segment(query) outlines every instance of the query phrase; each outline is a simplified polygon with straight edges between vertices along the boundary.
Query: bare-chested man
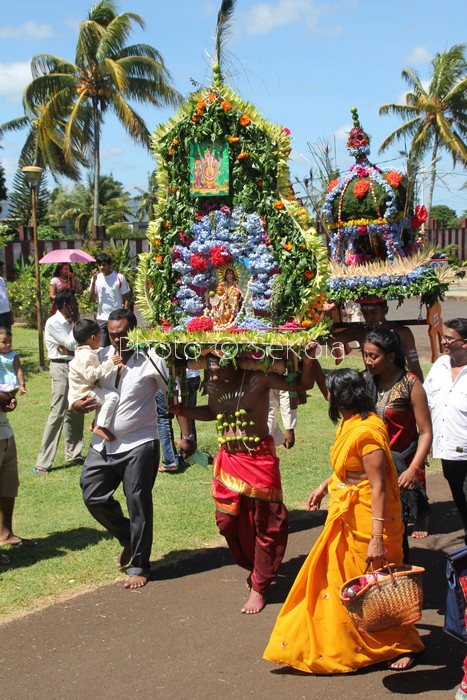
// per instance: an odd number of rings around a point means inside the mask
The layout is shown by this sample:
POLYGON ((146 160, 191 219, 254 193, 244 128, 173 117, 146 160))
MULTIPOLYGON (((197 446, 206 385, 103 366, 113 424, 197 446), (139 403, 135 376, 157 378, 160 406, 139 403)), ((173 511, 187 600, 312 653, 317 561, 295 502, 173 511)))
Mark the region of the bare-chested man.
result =
MULTIPOLYGON (((208 405, 191 408, 176 406, 174 412, 195 420, 216 420, 221 447, 214 461, 212 490, 216 508, 216 521, 220 531, 226 539, 236 563, 251 572, 247 580, 249 596, 241 612, 247 614, 259 613, 265 606, 265 590, 275 578, 286 548, 288 533, 287 511, 283 502, 279 464, 273 440, 268 431, 269 391, 273 389, 288 390, 290 385, 277 373, 236 369, 232 363, 221 366, 219 357, 211 355, 207 358, 210 378, 207 384, 208 405)), ((296 389, 302 391, 312 387, 314 382, 313 362, 316 345, 311 342, 304 356, 301 376, 296 389)))
POLYGON ((409 371, 415 374, 423 383, 423 373, 421 368, 413 334, 411 330, 407 326, 397 325, 386 319, 388 311, 388 306, 386 300, 372 300, 371 298, 360 301, 361 311, 367 325, 364 327, 360 326, 356 327, 349 327, 341 331, 337 331, 334 336, 334 342, 348 343, 352 341, 358 341, 363 353, 364 340, 369 331, 379 326, 389 328, 397 332, 401 340, 409 371))

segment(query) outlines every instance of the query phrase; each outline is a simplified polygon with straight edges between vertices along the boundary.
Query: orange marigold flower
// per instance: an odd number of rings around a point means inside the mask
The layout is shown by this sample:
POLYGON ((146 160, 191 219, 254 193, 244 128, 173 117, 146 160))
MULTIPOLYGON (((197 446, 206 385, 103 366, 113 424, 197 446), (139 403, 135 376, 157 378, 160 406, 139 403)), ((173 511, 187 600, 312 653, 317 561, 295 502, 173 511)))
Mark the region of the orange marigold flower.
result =
POLYGON ((200 116, 204 115, 203 114, 203 110, 199 108, 197 110, 197 114, 200 116))
POLYGON ((339 181, 338 179, 334 179, 330 181, 328 187, 328 193, 332 191, 335 188, 339 181))
POLYGON ((159 254, 158 253, 155 257, 154 255, 154 260, 159 263, 161 263, 163 260, 163 256, 159 254))
POLYGON ((258 180, 257 182, 257 186, 261 188, 261 186, 262 188, 264 184, 262 180, 258 180))
POLYGON ((216 97, 215 93, 211 92, 207 95, 207 99, 211 102, 215 102, 216 101, 216 97))
POLYGON ((249 156, 249 152, 244 151, 246 152, 241 152, 237 157, 238 160, 242 160, 248 158, 249 156))
POLYGON ((230 111, 231 107, 231 105, 228 101, 224 100, 221 103, 222 109, 226 112, 230 111))
POLYGON ((267 222, 265 218, 263 217, 262 216, 261 220, 263 227, 266 228, 267 222))
POLYGON ((172 147, 168 152, 169 157, 170 156, 174 155, 175 151, 172 147))
POLYGON ((165 220, 163 224, 163 228, 166 229, 168 229, 170 226, 170 222, 167 220, 165 220))
POLYGON ((358 199, 362 199, 367 193, 369 189, 369 181, 365 180, 360 180, 355 183, 353 190, 354 194, 358 199))
POLYGON ((239 123, 243 126, 247 126, 249 123, 250 125, 251 120, 247 115, 242 115, 239 120, 239 123))
POLYGON ((308 279, 313 279, 315 276, 315 272, 313 271, 307 270, 304 272, 304 276, 308 279))
POLYGON ((308 319, 305 319, 301 321, 301 326, 306 329, 310 328, 312 325, 312 321, 308 319))
POLYGON ((206 107, 206 103, 205 101, 200 99, 200 100, 197 101, 197 106, 198 110, 202 110, 206 107))
POLYGON ((161 245, 161 241, 157 239, 156 240, 155 238, 154 243, 156 246, 160 246, 161 245))
POLYGON ((291 242, 288 242, 283 245, 284 249, 288 250, 288 251, 292 250, 293 246, 291 242))
POLYGON ((279 200, 274 203, 274 207, 279 210, 284 209, 284 205, 282 201, 280 200, 279 200))
POLYGON ((172 193, 176 193, 178 190, 178 188, 174 187, 172 187, 171 190, 172 193))
POLYGON ((398 188, 403 178, 402 174, 396 171, 392 170, 385 174, 386 179, 393 188, 398 188))
POLYGON ((193 122, 198 122, 200 118, 195 114, 193 114, 191 118, 193 122))
POLYGON ((239 141, 239 137, 237 136, 230 136, 228 139, 229 142, 232 143, 237 143, 239 141))
POLYGON ((175 139, 173 140, 171 145, 174 147, 175 147, 179 145, 179 140, 177 139, 175 139))

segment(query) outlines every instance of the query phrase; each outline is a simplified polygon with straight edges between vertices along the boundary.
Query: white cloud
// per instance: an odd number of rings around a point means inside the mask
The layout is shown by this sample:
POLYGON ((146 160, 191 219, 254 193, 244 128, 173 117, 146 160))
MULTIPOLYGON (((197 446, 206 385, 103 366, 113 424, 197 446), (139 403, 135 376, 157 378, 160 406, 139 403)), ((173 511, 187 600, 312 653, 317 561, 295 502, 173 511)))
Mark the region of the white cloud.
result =
POLYGON ((336 140, 336 141, 341 142, 347 141, 350 132, 353 127, 353 124, 347 124, 349 125, 344 125, 342 126, 334 132, 334 136, 336 140))
POLYGON ((266 34, 278 27, 298 22, 303 23, 311 30, 317 30, 317 26, 318 22, 325 10, 325 6, 317 4, 315 0, 279 0, 275 3, 259 3, 246 12, 245 15, 247 30, 252 34, 266 34))
POLYGON ((12 26, 4 26, 0 27, 0 38, 5 39, 42 39, 52 37, 53 35, 52 27, 47 24, 40 24, 35 20, 30 20, 20 25, 12 26))
POLYGON ((16 62, 12 63, 4 63, 0 64, 0 97, 4 98, 7 102, 16 102, 21 101, 22 95, 25 87, 32 80, 30 62, 16 62))
POLYGON ((429 63, 432 59, 432 54, 424 46, 420 46, 412 49, 412 50, 407 57, 406 62, 409 65, 423 65, 429 63))

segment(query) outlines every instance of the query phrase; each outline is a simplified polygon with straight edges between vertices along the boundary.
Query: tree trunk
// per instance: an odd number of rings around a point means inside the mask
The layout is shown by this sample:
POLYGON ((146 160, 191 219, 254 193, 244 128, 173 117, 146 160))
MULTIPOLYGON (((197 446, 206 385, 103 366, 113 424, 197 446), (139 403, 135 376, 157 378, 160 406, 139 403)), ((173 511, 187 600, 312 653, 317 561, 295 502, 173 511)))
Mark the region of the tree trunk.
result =
POLYGON ((427 203, 428 219, 429 221, 435 183, 436 179, 436 166, 438 146, 439 144, 438 136, 435 132, 432 154, 431 167, 430 183, 428 196, 427 203))
POLYGON ((100 124, 97 99, 93 99, 93 111, 94 133, 94 189, 93 212, 93 226, 97 227, 99 223, 99 188, 100 166, 100 124))

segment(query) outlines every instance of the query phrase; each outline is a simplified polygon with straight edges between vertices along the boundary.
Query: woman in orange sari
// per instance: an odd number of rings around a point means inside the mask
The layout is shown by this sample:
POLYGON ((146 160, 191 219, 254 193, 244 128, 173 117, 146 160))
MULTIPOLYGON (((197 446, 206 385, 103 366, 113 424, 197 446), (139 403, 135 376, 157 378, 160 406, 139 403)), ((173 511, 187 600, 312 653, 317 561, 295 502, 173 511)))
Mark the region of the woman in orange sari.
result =
MULTIPOLYGON (((302 671, 318 674, 331 674, 351 672, 363 667, 386 661, 392 670, 404 670, 412 666, 424 647, 414 626, 394 627, 375 633, 362 632, 354 626, 339 598, 340 588, 346 580, 363 574, 367 563, 374 562, 377 567, 383 557, 394 563, 402 563, 402 534, 403 530, 398 482, 384 423, 374 413, 373 401, 361 375, 354 370, 344 369, 329 373, 330 416, 334 423, 342 417, 331 452, 331 463, 335 473, 314 490, 307 501, 310 510, 318 509, 325 494, 329 493, 330 501, 327 519, 322 533, 310 553, 296 579, 275 624, 264 658, 279 664, 286 664, 302 671)), ((321 369, 315 360, 315 371, 321 369)))

